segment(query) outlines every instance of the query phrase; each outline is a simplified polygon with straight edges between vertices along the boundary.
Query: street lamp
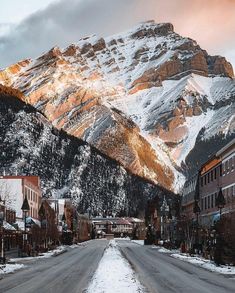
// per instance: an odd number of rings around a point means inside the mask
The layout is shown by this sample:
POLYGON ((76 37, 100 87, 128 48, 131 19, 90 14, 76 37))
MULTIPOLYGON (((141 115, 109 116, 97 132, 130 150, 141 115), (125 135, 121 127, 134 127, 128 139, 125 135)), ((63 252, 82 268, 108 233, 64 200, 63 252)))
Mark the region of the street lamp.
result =
MULTIPOLYGON (((220 265, 222 262, 222 241, 220 229, 222 227, 218 227, 217 233, 218 232, 216 240, 216 245, 214 255, 214 260, 217 265, 220 265)), ((222 188, 220 188, 218 195, 216 199, 216 206, 220 211, 220 225, 221 223, 222 208, 225 206, 226 202, 222 191, 222 188)))
POLYGON ((28 213, 30 209, 29 204, 27 198, 28 197, 25 197, 22 205, 21 209, 23 213, 24 223, 24 227, 23 242, 23 249, 25 252, 25 240, 27 240, 26 237, 27 237, 26 234, 26 223, 27 213, 28 213))
POLYGON ((5 201, 3 200, 2 199, 0 195, 0 219, 1 233, 1 237, 2 235, 1 240, 2 240, 1 243, 1 253, 0 262, 4 264, 5 264, 5 260, 4 245, 4 229, 3 224, 4 226, 5 210, 5 201))
POLYGON ((195 243, 196 249, 198 249, 199 239, 198 240, 199 236, 198 234, 199 224, 199 215, 201 212, 200 205, 199 207, 198 200, 195 200, 194 205, 193 211, 195 215, 196 213, 196 236, 195 243))
POLYGON ((220 221, 221 219, 222 209, 225 205, 226 202, 222 191, 222 188, 220 188, 218 195, 216 199, 216 206, 220 211, 220 221))

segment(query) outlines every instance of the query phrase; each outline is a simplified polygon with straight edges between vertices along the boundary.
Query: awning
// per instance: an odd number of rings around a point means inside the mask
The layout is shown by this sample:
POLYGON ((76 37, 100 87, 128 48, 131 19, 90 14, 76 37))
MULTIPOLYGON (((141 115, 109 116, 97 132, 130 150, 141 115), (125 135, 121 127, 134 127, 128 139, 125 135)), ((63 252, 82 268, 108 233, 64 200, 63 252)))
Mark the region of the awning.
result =
POLYGON ((10 224, 4 220, 3 222, 3 226, 4 230, 11 231, 16 231, 16 229, 10 224))
POLYGON ((31 217, 27 217, 26 220, 26 226, 36 225, 40 227, 41 227, 41 225, 40 221, 31 217))
POLYGON ((213 215, 212 220, 212 225, 213 225, 220 220, 220 213, 217 213, 213 215))

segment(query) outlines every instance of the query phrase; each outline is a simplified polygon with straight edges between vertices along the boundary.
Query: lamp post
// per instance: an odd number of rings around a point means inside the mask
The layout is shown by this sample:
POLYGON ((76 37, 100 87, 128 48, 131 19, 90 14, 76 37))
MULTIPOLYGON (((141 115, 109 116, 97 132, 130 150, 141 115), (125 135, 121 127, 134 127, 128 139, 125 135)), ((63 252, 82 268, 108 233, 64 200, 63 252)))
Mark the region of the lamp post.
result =
POLYGON ((4 241, 4 229, 3 224, 4 226, 5 210, 5 200, 2 200, 1 195, 0 197, 0 218, 1 234, 1 252, 0 263, 6 264, 5 263, 5 258, 4 241))
POLYGON ((221 189, 220 187, 218 195, 216 199, 216 206, 220 211, 220 219, 221 221, 222 210, 225 205, 226 202, 222 191, 222 187, 221 189))
POLYGON ((193 211, 195 215, 196 213, 196 231, 195 248, 198 249, 199 243, 198 244, 199 240, 199 236, 198 234, 199 228, 199 215, 201 212, 200 205, 199 207, 198 200, 195 200, 194 205, 193 211))
POLYGON ((27 198, 28 197, 25 197, 22 205, 21 209, 23 213, 24 223, 24 227, 23 242, 23 251, 25 251, 25 240, 27 240, 26 227, 26 223, 27 213, 28 213, 30 209, 29 204, 27 198))
MULTIPOLYGON (((217 231, 218 232, 216 240, 216 246, 214 256, 214 260, 217 265, 220 265, 222 262, 222 238, 220 232, 221 234, 220 228, 221 230, 221 224, 217 231)), ((222 190, 220 187, 218 195, 216 199, 216 205, 220 212, 220 225, 221 223, 222 210, 226 203, 222 190)))

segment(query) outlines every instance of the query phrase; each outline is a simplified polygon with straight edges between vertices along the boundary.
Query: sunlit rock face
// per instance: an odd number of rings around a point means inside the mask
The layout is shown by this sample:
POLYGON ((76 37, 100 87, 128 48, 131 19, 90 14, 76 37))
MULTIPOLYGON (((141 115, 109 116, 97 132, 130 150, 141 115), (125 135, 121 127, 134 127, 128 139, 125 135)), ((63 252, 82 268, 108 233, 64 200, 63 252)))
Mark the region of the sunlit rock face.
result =
POLYGON ((162 200, 166 196, 172 200, 176 199, 174 194, 138 176, 134 175, 126 170, 116 161, 103 154, 80 139, 69 135, 65 131, 55 129, 48 120, 32 106, 21 101, 17 92, 9 88, 0 87, 0 114, 1 118, 0 125, 0 145, 3 146, 0 153, 0 174, 13 175, 11 174, 30 175, 34 174, 40 176, 42 189, 44 197, 60 197, 71 198, 78 210, 83 213, 91 212, 94 215, 106 212, 122 215, 143 216, 147 200, 157 196, 162 200))
POLYGON ((234 100, 235 86, 232 66, 225 58, 218 56, 211 56, 192 39, 182 37, 174 32, 173 24, 157 24, 151 21, 139 25, 127 32, 107 38, 101 38, 94 36, 84 37, 77 42, 64 49, 56 47, 34 60, 25 60, 11 66, 0 72, 0 82, 19 89, 24 93, 26 102, 31 104, 44 113, 54 126, 74 136, 84 139, 104 153, 117 160, 126 168, 134 173, 147 178, 170 189, 178 190, 184 179, 181 173, 185 161, 188 155, 194 148, 197 140, 208 139, 218 134, 225 136, 234 133, 234 100))

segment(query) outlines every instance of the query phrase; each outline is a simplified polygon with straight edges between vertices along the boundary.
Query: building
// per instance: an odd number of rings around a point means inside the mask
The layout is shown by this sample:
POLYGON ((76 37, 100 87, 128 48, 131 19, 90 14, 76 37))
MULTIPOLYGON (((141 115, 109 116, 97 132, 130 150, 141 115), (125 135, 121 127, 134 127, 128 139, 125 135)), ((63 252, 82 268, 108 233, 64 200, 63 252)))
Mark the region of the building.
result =
POLYGON ((226 202, 221 214, 229 213, 235 210, 235 144, 235 139, 234 139, 220 150, 209 160, 202 166, 199 173, 200 177, 199 191, 200 197, 200 204, 201 210, 200 221, 201 225, 206 226, 212 226, 217 218, 218 220, 219 214, 218 208, 216 205, 216 199, 221 188, 226 202))
POLYGON ((139 219, 135 218, 125 218, 113 217, 103 218, 97 217, 92 219, 93 227, 94 227, 97 234, 97 235, 108 234, 114 234, 114 237, 123 237, 127 236, 132 237, 134 232, 137 239, 144 239, 146 230, 145 229, 145 225, 144 220, 139 219))
POLYGON ((0 176, 0 190, 1 196, 5 201, 6 208, 16 211, 16 219, 23 219, 23 216, 21 208, 23 203, 24 198, 27 197, 30 208, 28 216, 35 219, 38 219, 38 213, 41 202, 41 197, 42 197, 40 185, 40 180, 38 176, 0 176))
POLYGON ((197 190, 198 178, 198 174, 197 174, 193 176, 188 180, 186 181, 183 188, 181 204, 181 212, 185 219, 189 220, 189 221, 195 218, 194 210, 194 206, 196 198, 198 197, 197 190))

